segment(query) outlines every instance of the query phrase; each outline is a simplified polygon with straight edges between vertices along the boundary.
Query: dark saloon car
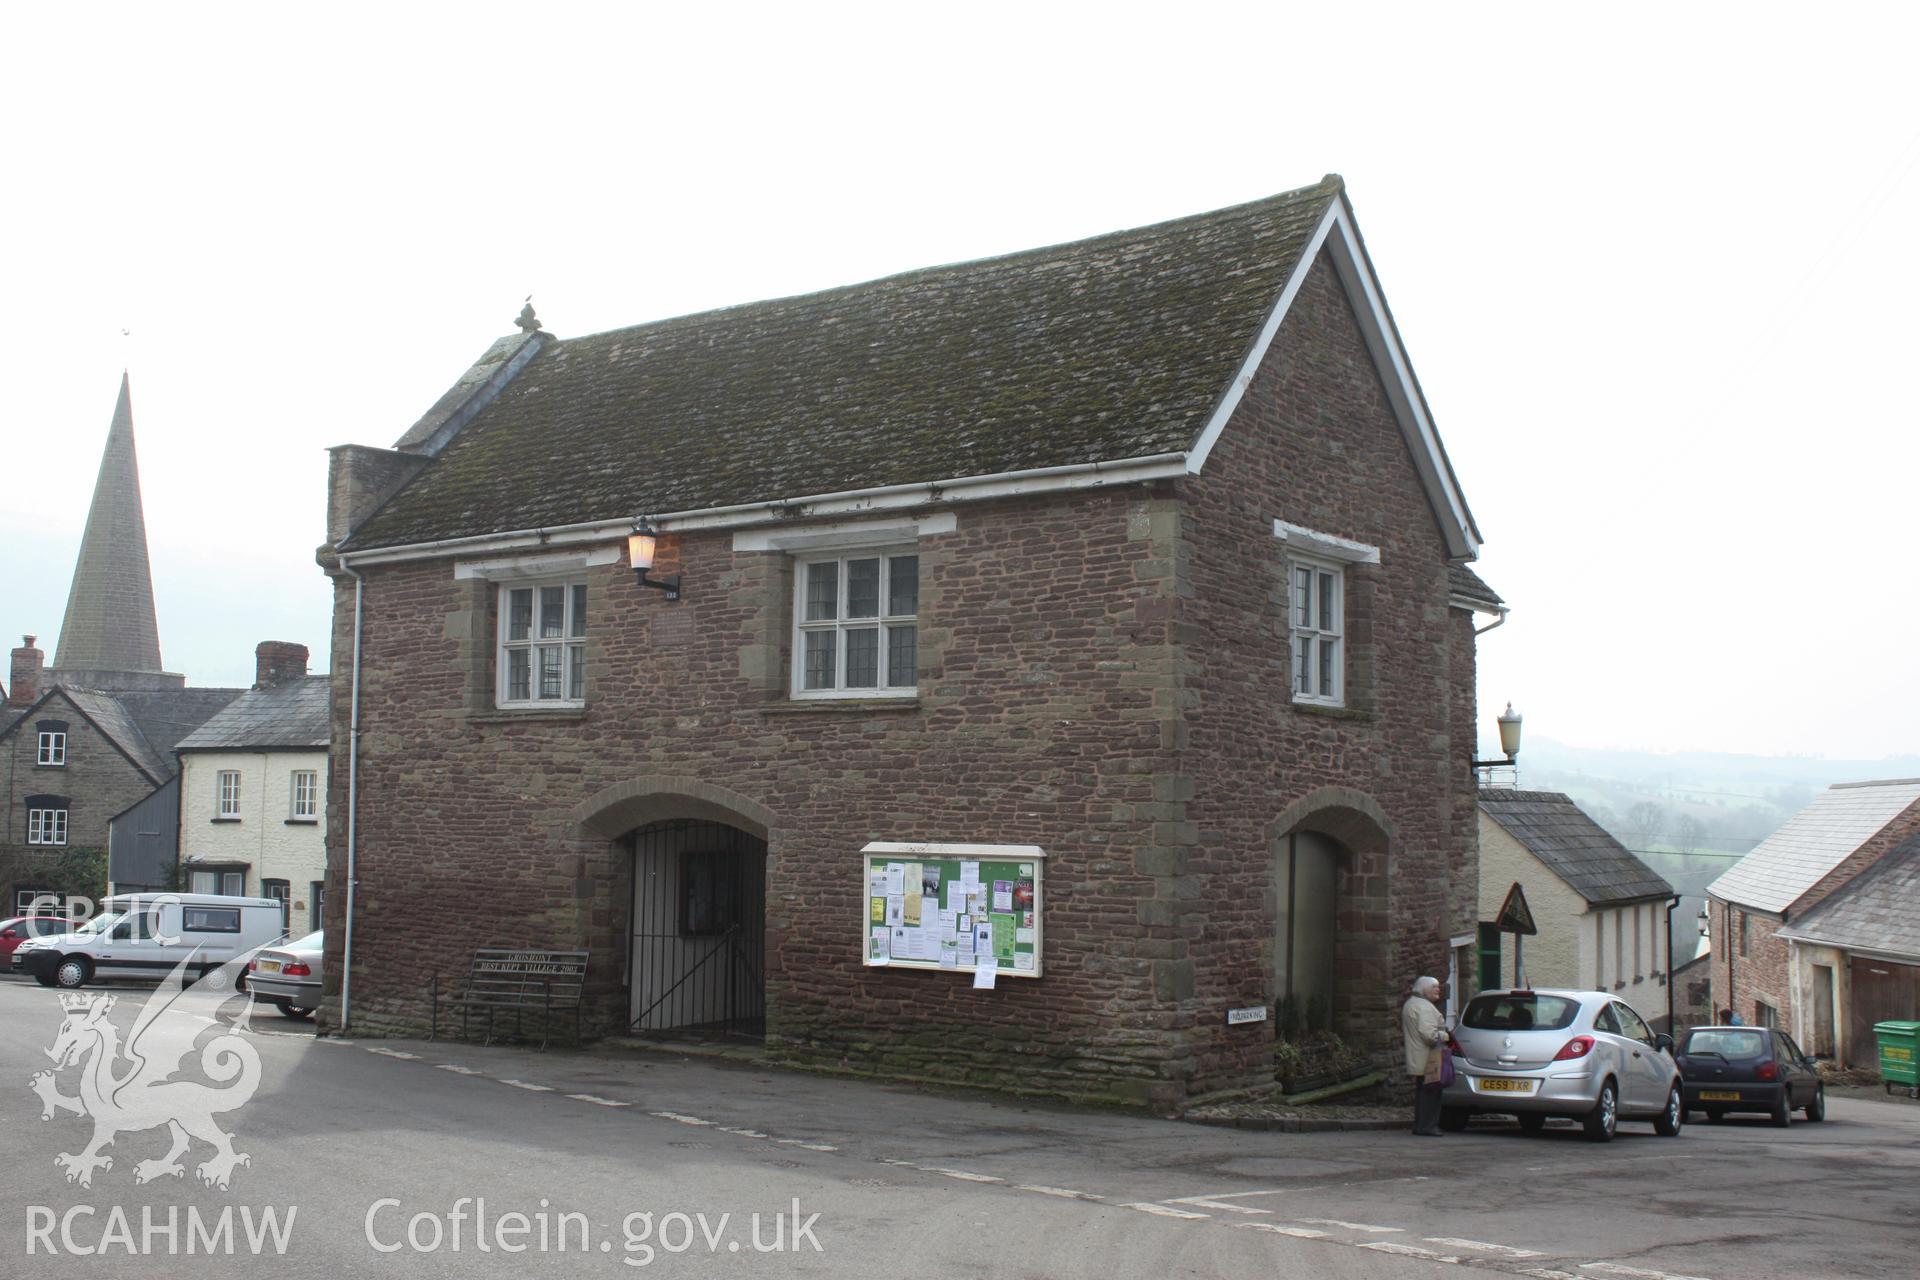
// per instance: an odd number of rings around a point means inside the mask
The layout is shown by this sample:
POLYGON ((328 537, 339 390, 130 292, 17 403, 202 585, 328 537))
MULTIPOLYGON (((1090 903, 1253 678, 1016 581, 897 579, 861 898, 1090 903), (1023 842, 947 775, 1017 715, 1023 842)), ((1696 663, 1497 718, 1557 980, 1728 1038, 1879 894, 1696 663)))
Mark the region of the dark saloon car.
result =
POLYGON ((1794 1110, 1801 1110, 1810 1122, 1824 1119, 1824 1086, 1812 1059, 1803 1054, 1789 1036, 1777 1029, 1743 1026, 1696 1027, 1685 1031, 1674 1056, 1682 1074, 1684 1102, 1689 1110, 1703 1111, 1711 1122, 1731 1113, 1760 1113, 1770 1116, 1776 1126, 1789 1126, 1794 1110))

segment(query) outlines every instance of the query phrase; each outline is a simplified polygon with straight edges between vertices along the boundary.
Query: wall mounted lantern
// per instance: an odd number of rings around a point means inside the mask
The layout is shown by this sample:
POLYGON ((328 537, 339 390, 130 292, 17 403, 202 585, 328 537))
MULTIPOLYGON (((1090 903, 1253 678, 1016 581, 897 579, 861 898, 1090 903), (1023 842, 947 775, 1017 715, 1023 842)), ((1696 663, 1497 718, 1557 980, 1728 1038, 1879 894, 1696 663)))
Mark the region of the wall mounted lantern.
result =
POLYGON ((1470 763, 1474 769, 1515 766, 1521 742, 1522 715, 1514 711, 1510 701, 1504 713, 1496 718, 1501 748, 1507 758, 1495 760, 1474 760, 1470 763))
POLYGON ((662 590, 666 600, 679 600, 681 576, 677 574, 659 578, 650 578, 649 572, 654 562, 657 537, 656 531, 645 516, 636 520, 628 539, 628 550, 630 563, 635 572, 637 585, 662 590))

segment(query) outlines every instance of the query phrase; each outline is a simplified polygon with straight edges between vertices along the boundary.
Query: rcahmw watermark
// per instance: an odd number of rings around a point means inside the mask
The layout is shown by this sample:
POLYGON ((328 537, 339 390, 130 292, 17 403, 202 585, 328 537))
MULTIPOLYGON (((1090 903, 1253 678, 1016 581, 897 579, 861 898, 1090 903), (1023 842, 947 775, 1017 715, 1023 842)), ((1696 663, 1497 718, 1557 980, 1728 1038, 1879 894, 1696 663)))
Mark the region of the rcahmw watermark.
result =
POLYGON ((285 1255, 297 1213, 297 1207, 222 1206, 216 1213, 193 1205, 141 1206, 136 1221, 123 1206, 112 1206, 103 1213, 93 1205, 76 1205, 61 1211, 39 1205, 27 1206, 26 1253, 83 1256, 122 1254, 139 1257, 165 1255, 285 1255))
POLYGON ((754 1211, 743 1225, 730 1214, 633 1212, 622 1219, 618 1233, 599 1232, 585 1213, 549 1210, 550 1201, 541 1198, 539 1211, 490 1214, 485 1199, 462 1197, 444 1211, 406 1214, 400 1199, 382 1198, 369 1206, 363 1223, 368 1246, 381 1253, 498 1252, 512 1254, 535 1252, 621 1253, 620 1261, 626 1266, 647 1267, 662 1252, 675 1256, 702 1247, 709 1253, 825 1251, 814 1232, 820 1213, 804 1215, 796 1197, 789 1208, 766 1216, 754 1211))

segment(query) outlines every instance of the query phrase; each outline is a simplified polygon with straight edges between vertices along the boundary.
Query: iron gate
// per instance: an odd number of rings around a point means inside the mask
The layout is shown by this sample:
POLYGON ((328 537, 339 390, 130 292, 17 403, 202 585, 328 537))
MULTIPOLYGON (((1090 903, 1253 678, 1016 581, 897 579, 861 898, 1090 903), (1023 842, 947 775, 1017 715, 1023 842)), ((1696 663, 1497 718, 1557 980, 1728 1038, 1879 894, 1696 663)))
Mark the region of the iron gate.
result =
POLYGON ((765 842, 749 833, 720 823, 680 820, 652 824, 631 835, 634 873, 631 980, 634 1031, 681 1030, 759 1036, 764 1034, 765 842))

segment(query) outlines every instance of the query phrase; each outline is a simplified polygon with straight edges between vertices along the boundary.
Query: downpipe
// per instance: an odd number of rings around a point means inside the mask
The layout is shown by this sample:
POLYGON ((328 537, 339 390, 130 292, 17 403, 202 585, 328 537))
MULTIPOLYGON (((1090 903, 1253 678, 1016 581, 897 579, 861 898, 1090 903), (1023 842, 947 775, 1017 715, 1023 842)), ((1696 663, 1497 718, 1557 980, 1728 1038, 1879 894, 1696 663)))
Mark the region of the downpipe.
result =
POLYGON ((362 656, 362 632, 364 577, 342 559, 339 567, 355 579, 353 651, 352 656, 349 733, 345 924, 342 969, 340 1032, 346 1032, 351 1026, 351 984, 357 875, 357 801, 359 724, 362 656))

